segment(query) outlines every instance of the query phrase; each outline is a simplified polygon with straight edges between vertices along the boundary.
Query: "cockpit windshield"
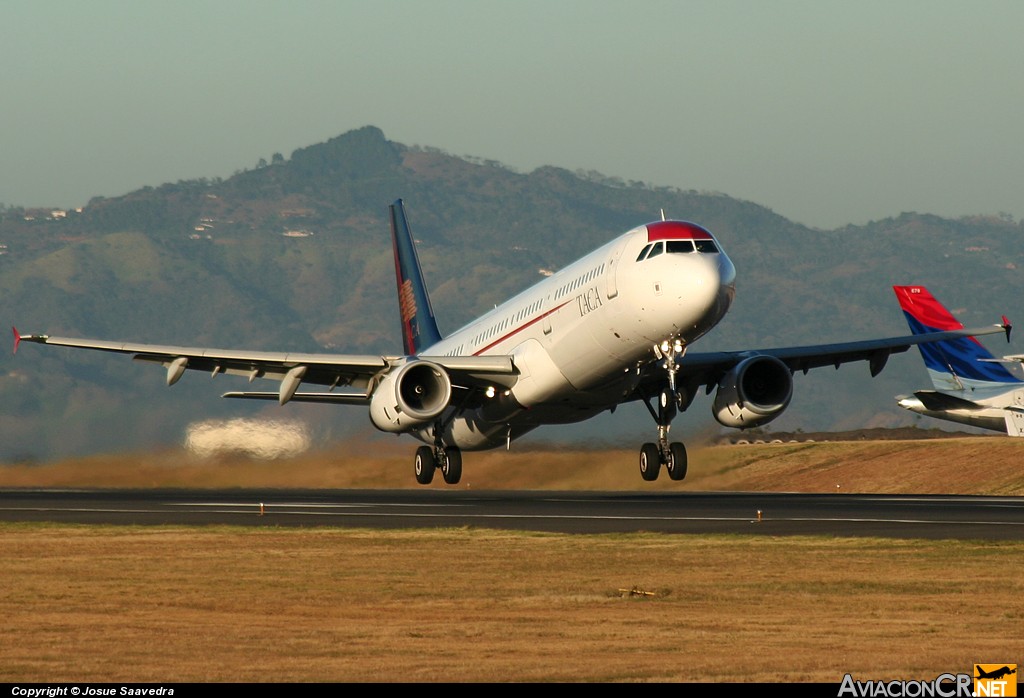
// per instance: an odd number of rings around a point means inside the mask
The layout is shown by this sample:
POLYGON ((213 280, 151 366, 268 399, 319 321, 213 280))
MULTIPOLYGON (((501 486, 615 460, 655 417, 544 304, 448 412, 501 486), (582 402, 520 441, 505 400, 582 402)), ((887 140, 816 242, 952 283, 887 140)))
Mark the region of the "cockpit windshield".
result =
POLYGON ((682 253, 718 253, 719 251, 714 241, 709 239, 688 239, 686 240, 661 240, 647 244, 639 254, 636 260, 638 262, 663 253, 675 254, 682 253))
POLYGON ((694 251, 693 240, 668 240, 664 242, 668 253, 689 253, 694 251))

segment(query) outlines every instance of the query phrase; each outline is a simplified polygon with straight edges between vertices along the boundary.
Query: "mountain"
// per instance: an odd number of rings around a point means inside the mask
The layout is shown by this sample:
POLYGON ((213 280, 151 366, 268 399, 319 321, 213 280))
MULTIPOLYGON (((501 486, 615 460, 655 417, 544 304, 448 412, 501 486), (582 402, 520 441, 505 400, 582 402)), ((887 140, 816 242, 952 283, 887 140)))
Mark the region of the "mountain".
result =
MULTIPOLYGON (((685 191, 548 166, 523 174, 496 163, 388 141, 380 130, 370 125, 223 179, 180 181, 111 198, 96 197, 80 211, 3 209, 0 222, 0 314, 21 331, 147 342, 275 350, 395 353, 400 346, 386 206, 397 198, 405 199, 441 330, 452 331, 482 311, 630 227, 666 216, 697 221, 714 232, 738 266, 737 301, 727 320, 698 346, 700 350, 748 348, 902 334, 908 331, 891 290, 892 284, 924 283, 968 325, 995 323, 1002 312, 1013 318, 1015 293, 1021 286, 1021 224, 996 216, 952 220, 917 213, 829 231, 803 227, 759 205, 720 194, 685 191)), ((189 424, 199 419, 247 416, 302 420, 324 439, 371 430, 364 410, 299 404, 280 407, 217 398, 240 381, 219 376, 213 386, 194 373, 167 390, 162 371, 113 356, 30 347, 0 361, 0 461, 35 460, 180 443, 189 424)), ((925 386, 927 378, 915 352, 892 357, 884 374, 871 381, 865 365, 799 375, 791 408, 768 428, 816 430, 908 425, 918 420, 895 406, 893 395, 925 386)), ((635 404, 581 427, 539 430, 535 439, 607 437, 630 447, 650 438, 655 428, 643 407, 635 404)), ((703 395, 675 424, 682 437, 718 429, 703 395)), ((986 339, 997 354, 1007 346, 986 339)))

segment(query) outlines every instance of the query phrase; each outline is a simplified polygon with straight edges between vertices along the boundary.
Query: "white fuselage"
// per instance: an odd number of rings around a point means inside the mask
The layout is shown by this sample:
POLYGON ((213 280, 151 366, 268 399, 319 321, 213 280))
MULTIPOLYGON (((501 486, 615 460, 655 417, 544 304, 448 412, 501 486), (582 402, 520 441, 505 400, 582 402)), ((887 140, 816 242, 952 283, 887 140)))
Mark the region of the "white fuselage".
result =
MULTIPOLYGON (((635 387, 639 365, 651 359, 654 345, 675 337, 687 346, 713 328, 727 312, 734 294, 735 268, 708 232, 692 224, 669 221, 642 226, 619 237, 549 277, 422 352, 421 357, 500 354, 513 356, 520 377, 512 388, 499 388, 484 407, 459 413, 445 428, 445 442, 469 450, 492 448, 539 425, 581 421, 615 405, 635 387)), ((429 444, 434 439, 429 428, 416 435, 429 444)))
POLYGON ((930 409, 921 398, 915 395, 897 396, 897 402, 900 407, 922 415, 1008 434, 1012 436, 1024 436, 1024 389, 1018 384, 1010 387, 1004 386, 985 389, 977 388, 956 391, 950 390, 936 391, 962 401, 963 407, 949 406, 930 409))

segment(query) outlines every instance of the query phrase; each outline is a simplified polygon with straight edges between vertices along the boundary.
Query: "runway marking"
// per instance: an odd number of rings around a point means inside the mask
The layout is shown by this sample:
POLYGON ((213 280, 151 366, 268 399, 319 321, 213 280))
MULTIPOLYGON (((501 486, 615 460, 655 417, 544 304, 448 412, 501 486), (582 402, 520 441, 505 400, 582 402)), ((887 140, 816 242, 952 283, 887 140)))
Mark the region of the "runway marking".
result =
MULTIPOLYGON (((963 521, 940 519, 892 519, 841 517, 791 517, 775 518, 765 517, 761 522, 749 516, 716 517, 704 516, 606 516, 575 514, 467 514, 456 515, 468 519, 511 519, 573 521, 683 521, 732 522, 747 521, 754 524, 787 523, 815 523, 922 524, 965 526, 1024 526, 1024 521, 963 521)), ((451 514, 444 512, 435 513, 425 512, 415 513, 380 511, 324 511, 330 509, 366 510, 381 507, 400 507, 411 509, 421 507, 444 508, 450 505, 314 505, 293 504, 289 505, 264 505, 267 512, 272 509, 274 514, 290 516, 375 517, 388 517, 408 519, 432 518, 448 518, 451 514), (310 509, 317 511, 302 511, 310 509)), ((242 508, 259 510, 259 505, 241 505, 227 504, 222 506, 231 508, 222 510, 205 510, 215 514, 248 514, 250 511, 238 511, 242 508)), ((204 507, 213 507, 218 505, 200 504, 204 507)), ((190 505, 180 503, 175 506, 185 507, 190 505)))
MULTIPOLYGON (((479 497, 420 502, 396 501, 373 502, 319 501, 252 501, 215 502, 188 500, 155 502, 145 508, 119 508, 107 506, 65 508, 43 502, 18 507, 0 506, 2 512, 34 513, 52 518, 54 514, 72 518, 76 515, 122 517, 133 524, 166 522, 177 525, 191 525, 174 518, 184 514, 217 516, 208 520, 230 525, 252 525, 258 522, 273 525, 301 525, 300 518, 321 518, 314 525, 331 526, 331 518, 374 519, 374 525, 421 526, 502 525, 498 522, 510 522, 515 528, 558 529, 557 522, 590 522, 601 528, 600 521, 613 526, 624 522, 639 530, 679 524, 674 530, 684 534, 688 524, 709 524, 703 530, 724 530, 729 527, 751 535, 824 535, 848 525, 848 535, 862 535, 876 531, 885 536, 885 528, 907 527, 903 536, 929 535, 928 528, 950 527, 964 532, 950 537, 996 536, 1022 538, 1024 499, 1012 498, 865 495, 858 497, 845 496, 841 501, 851 504, 868 502, 893 504, 892 516, 815 516, 815 509, 836 511, 827 495, 802 497, 810 516, 794 515, 756 518, 754 511, 785 503, 778 497, 768 496, 742 499, 740 507, 733 502, 719 510, 721 516, 685 515, 690 509, 687 498, 642 497, 612 498, 619 502, 651 504, 644 515, 623 515, 536 513, 489 513, 484 506, 507 500, 479 497), (959 509, 958 505, 976 507, 970 520, 949 519, 959 509), (982 508, 1008 520, 978 520, 974 518, 982 508), (942 517, 934 519, 900 516, 909 512, 924 513, 923 505, 930 505, 926 513, 942 517), (975 530, 984 528, 998 528, 1002 533, 975 530)), ((535 504, 610 502, 602 496, 580 499, 556 496, 531 500, 535 504)), ((332 525, 347 525, 339 521, 332 525)))
MULTIPOLYGON (((495 514, 469 512, 453 514, 464 519, 493 520, 535 520, 632 521, 749 522, 753 524, 793 523, 912 524, 926 525, 987 526, 1024 526, 1024 521, 990 521, 942 519, 838 517, 764 517, 760 522, 750 516, 620 516, 569 514, 495 514)), ((385 503, 381 504, 312 504, 288 502, 264 504, 264 517, 269 513, 281 516, 375 517, 409 519, 418 518, 443 518, 453 516, 450 508, 467 508, 466 505, 385 503), (447 510, 440 512, 416 511, 393 511, 389 509, 435 509, 439 507, 447 510)), ((133 514, 160 514, 169 512, 166 508, 146 509, 90 508, 86 507, 64 508, 33 506, 18 507, 0 507, 0 511, 133 514)), ((172 502, 165 505, 178 508, 196 507, 198 511, 230 515, 256 515, 260 510, 260 503, 230 503, 172 502)))
POLYGON ((259 508, 261 504, 267 508, 275 508, 291 506, 314 509, 320 508, 324 509, 367 508, 384 506, 391 507, 420 508, 434 508, 441 507, 464 508, 470 505, 460 504, 437 504, 369 503, 329 503, 325 504, 294 502, 262 502, 246 503, 224 502, 168 502, 168 506, 185 507, 189 506, 202 507, 254 507, 259 508))
POLYGON ((162 510, 136 509, 93 508, 86 508, 78 507, 74 508, 34 507, 0 507, 0 511, 23 512, 56 512, 79 513, 139 513, 143 514, 156 513, 167 513, 162 510))

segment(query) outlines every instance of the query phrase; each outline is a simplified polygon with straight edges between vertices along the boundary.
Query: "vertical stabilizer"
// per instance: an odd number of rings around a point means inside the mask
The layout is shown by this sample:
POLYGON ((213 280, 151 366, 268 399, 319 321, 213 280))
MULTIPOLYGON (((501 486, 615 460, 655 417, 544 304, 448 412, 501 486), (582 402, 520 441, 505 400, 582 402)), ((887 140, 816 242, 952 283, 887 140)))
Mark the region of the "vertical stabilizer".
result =
POLYGON ((405 355, 415 355, 441 340, 429 299, 415 246, 405 213, 403 201, 399 198, 390 207, 390 212, 395 265, 404 349, 405 355))
MULTIPOLYGON (((1022 382, 999 363, 992 361, 993 357, 975 337, 965 337, 956 339, 917 345, 934 385, 939 390, 963 390, 975 388, 998 387, 1022 382)), ((914 334, 960 329, 964 326, 923 286, 893 286, 895 292, 910 328, 914 334)))

